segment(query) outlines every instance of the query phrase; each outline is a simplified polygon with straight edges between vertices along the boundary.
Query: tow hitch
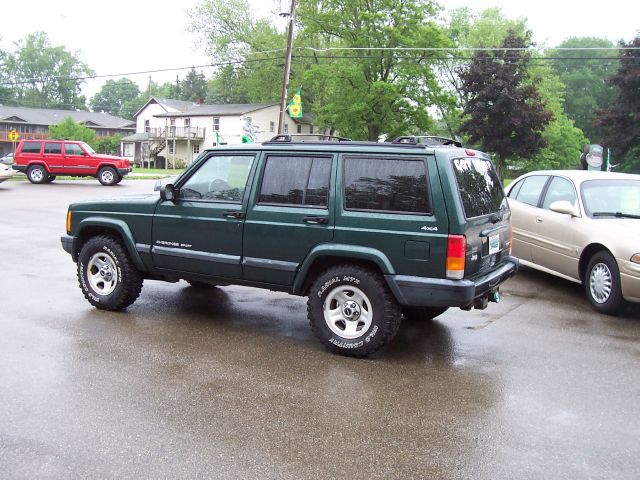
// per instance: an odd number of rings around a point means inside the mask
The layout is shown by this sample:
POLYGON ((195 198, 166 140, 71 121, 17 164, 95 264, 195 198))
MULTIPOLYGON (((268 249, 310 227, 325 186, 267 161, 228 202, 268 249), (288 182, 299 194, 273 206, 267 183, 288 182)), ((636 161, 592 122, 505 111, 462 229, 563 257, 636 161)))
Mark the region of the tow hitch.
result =
POLYGON ((473 304, 468 305, 460 308, 463 310, 480 309, 482 310, 487 308, 489 302, 499 303, 501 299, 499 288, 492 291, 481 297, 476 299, 473 304))

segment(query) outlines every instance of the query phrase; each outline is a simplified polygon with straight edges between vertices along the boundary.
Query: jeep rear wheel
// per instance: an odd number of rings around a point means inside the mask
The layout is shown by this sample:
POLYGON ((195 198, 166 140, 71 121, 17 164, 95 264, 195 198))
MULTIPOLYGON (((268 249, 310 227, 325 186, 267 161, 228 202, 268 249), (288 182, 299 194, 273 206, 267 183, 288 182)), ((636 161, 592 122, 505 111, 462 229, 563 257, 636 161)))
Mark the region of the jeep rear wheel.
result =
POLYGON ((102 235, 92 238, 84 244, 79 254, 77 265, 77 274, 80 287, 86 299, 95 307, 106 310, 122 310, 129 306, 138 298, 143 284, 143 280, 122 244, 112 237, 102 235))
POLYGON ((109 186, 114 185, 118 182, 118 175, 114 168, 110 167, 104 167, 99 170, 98 175, 98 179, 101 184, 105 186, 109 186))
POLYGON ((44 167, 40 165, 33 165, 28 168, 27 172, 27 176, 30 182, 34 184, 40 184, 45 183, 48 177, 48 174, 44 167))
POLYGON ((361 357, 373 354, 392 340, 396 334, 401 322, 400 308, 381 276, 368 269, 355 265, 341 265, 329 269, 317 277, 310 288, 307 306, 308 317, 313 332, 329 350, 343 355, 361 357))

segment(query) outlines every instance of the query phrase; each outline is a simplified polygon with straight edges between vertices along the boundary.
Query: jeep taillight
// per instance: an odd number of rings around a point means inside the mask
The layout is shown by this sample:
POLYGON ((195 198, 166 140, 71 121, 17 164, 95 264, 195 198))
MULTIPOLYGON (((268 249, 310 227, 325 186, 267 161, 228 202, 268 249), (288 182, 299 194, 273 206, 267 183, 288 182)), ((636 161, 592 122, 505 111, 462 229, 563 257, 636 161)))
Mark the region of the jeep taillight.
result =
POLYGON ((447 243, 446 274, 447 278, 456 279, 460 279, 464 278, 466 246, 466 238, 462 235, 449 235, 447 243))

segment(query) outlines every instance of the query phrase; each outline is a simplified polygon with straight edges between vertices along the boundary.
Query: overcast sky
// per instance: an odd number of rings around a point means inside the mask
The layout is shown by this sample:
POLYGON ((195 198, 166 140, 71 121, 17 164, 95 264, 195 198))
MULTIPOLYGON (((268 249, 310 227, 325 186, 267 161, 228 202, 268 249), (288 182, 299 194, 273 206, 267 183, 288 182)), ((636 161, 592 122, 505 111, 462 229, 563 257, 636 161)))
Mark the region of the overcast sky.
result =
MULTIPOLYGON (((167 1, 163 0, 113 0, 100 4, 83 0, 29 0, 27 8, 21 6, 9 17, 9 6, 4 4, 0 32, 0 44, 4 49, 13 50, 12 42, 24 38, 27 34, 40 30, 47 32, 53 45, 64 45, 69 51, 80 51, 80 57, 99 75, 122 74, 144 86, 150 74, 133 75, 134 72, 211 64, 211 59, 195 45, 195 36, 185 30, 188 24, 187 12, 198 0, 167 1)), ((534 33, 534 40, 543 45, 554 46, 570 36, 594 36, 629 41, 634 38, 640 29, 640 3, 636 0, 586 0, 580 1, 546 0, 529 1, 513 0, 443 0, 439 3, 448 9, 470 4, 475 11, 498 5, 509 18, 525 17, 534 33)), ((183 78, 187 70, 178 72, 151 74, 153 80, 160 83, 174 80, 177 73, 183 78)), ((272 9, 270 0, 251 0, 257 13, 265 15, 272 9)), ((101 78, 88 82, 84 93, 89 97, 99 90, 107 79, 101 78)), ((204 69, 205 76, 210 76, 210 69, 204 69)), ((291 0, 284 0, 282 4, 289 4, 291 0)))

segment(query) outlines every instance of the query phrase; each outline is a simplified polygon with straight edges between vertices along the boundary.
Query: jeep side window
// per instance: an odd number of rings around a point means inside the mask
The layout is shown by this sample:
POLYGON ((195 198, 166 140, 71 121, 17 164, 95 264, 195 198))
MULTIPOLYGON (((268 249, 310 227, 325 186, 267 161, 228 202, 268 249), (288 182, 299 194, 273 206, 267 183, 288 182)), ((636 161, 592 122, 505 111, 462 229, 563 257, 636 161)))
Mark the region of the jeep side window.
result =
POLYGON ((426 165, 423 160, 380 158, 347 157, 344 163, 344 197, 345 209, 350 210, 381 211, 404 213, 423 214, 431 213, 429 201, 426 165))
POLYGON ((61 145, 60 143, 54 143, 48 142, 46 143, 45 144, 44 153, 47 154, 61 154, 62 150, 61 145))
POLYGON ((42 143, 40 142, 25 142, 23 145, 22 149, 22 153, 32 153, 39 154, 41 149, 42 143))
POLYGON ((300 206, 327 207, 327 203, 332 160, 331 157, 293 156, 269 155, 266 160, 258 200, 258 204, 276 204, 300 206))
POLYGON ((180 187, 178 200, 194 200, 224 202, 241 203, 244 194, 250 170, 254 159, 254 155, 214 155, 207 159, 205 163, 180 187))

